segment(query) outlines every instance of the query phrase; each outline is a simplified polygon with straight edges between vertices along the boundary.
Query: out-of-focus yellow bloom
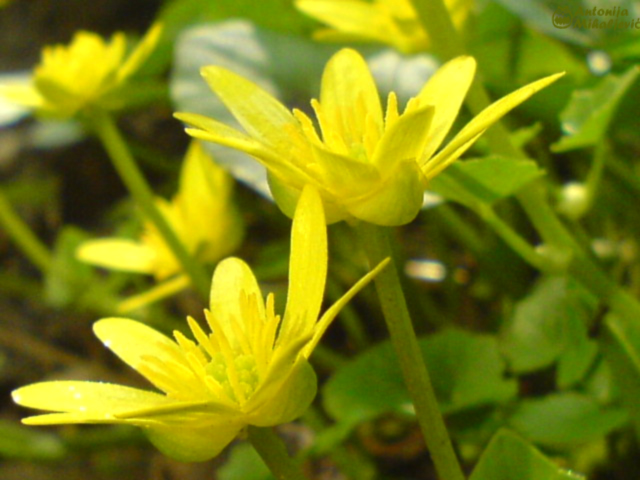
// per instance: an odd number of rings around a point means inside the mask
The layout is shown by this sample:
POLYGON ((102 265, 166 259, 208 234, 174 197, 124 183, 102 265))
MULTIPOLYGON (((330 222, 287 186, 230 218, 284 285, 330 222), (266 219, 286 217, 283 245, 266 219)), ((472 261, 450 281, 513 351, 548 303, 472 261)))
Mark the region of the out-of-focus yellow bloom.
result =
POLYGON ((22 406, 57 412, 25 418, 23 422, 30 425, 44 425, 74 423, 122 423, 142 427, 152 442, 167 455, 183 461, 202 461, 217 455, 246 425, 271 426, 291 421, 304 412, 316 394, 316 376, 307 360, 324 332, 343 306, 383 268, 386 261, 364 277, 319 318, 327 272, 327 242, 325 221, 320 198, 312 187, 307 187, 301 195, 293 223, 288 296, 284 317, 274 314, 274 295, 270 294, 264 299, 251 269, 241 259, 229 258, 219 264, 213 276, 210 310, 204 313, 211 333, 207 333, 189 316, 188 321, 195 342, 174 331, 175 342, 141 323, 121 318, 102 319, 94 325, 94 331, 107 347, 149 380, 161 393, 102 383, 71 381, 57 381, 33 384, 13 391, 13 400, 22 406))
POLYGON ((474 118, 443 148, 436 152, 451 128, 474 76, 476 63, 473 58, 464 56, 451 60, 436 72, 400 114, 395 93, 389 95, 385 113, 382 108, 376 86, 363 58, 355 50, 343 49, 332 57, 324 70, 319 101, 310 101, 320 128, 319 134, 312 120, 302 111, 294 109, 293 114, 277 100, 253 83, 221 67, 205 67, 202 72, 205 79, 247 132, 243 133, 202 115, 182 113, 175 116, 192 126, 186 130, 191 136, 241 150, 251 155, 267 167, 272 194, 280 208, 289 216, 304 185, 313 184, 321 194, 329 222, 355 218, 380 225, 402 225, 414 219, 422 205, 424 188, 429 180, 462 155, 486 129, 519 104, 557 79, 561 74, 546 77, 515 91, 492 104, 474 118))
MULTIPOLYGON (((228 255, 238 247, 242 239, 244 229, 240 215, 232 201, 233 180, 204 150, 200 142, 193 141, 187 153, 181 171, 178 192, 170 202, 161 198, 157 198, 157 205, 166 218, 189 253, 202 262, 215 262, 228 255)), ((76 255, 83 261, 106 268, 154 275, 157 279, 162 280, 181 271, 181 265, 154 225, 147 221, 139 241, 115 238, 109 238, 87 241, 80 246, 76 255)))
MULTIPOLYGON (((406 0, 375 0, 371 1, 355 0, 298 0, 294 3, 302 11, 331 27, 315 33, 315 39, 340 42, 359 41, 368 41, 386 44, 406 53, 425 51, 429 46, 429 39, 410 1, 406 0)), ((444 0, 456 27, 460 29, 467 17, 473 4, 473 0, 444 0)))
POLYGON ((77 32, 69 45, 56 45, 45 47, 42 52, 41 63, 34 68, 32 85, 0 85, 0 95, 13 102, 34 109, 37 115, 49 118, 64 119, 70 118, 87 108, 117 109, 122 106, 118 95, 120 88, 148 57, 158 41, 161 29, 159 25, 154 25, 132 52, 125 59, 126 49, 126 39, 124 33, 115 33, 109 43, 97 34, 83 31, 77 32))

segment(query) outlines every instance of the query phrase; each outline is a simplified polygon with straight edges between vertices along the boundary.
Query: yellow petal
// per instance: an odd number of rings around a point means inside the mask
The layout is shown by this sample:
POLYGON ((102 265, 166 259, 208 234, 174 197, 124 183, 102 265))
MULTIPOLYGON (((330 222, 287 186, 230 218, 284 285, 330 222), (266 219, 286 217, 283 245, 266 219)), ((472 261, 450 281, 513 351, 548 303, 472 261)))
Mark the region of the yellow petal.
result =
POLYGON ((154 357, 178 363, 188 368, 187 364, 182 359, 182 353, 177 344, 166 336, 155 330, 139 322, 122 318, 107 318, 94 323, 93 329, 95 334, 103 343, 107 347, 126 363, 136 370, 145 357, 154 357))
POLYGON ((194 138, 226 146, 246 153, 252 156, 266 167, 288 178, 294 177, 298 183, 305 183, 312 180, 295 163, 285 156, 257 140, 222 123, 198 114, 182 113, 175 113, 175 117, 194 128, 187 128, 186 133, 194 138))
POLYGON ((344 203, 347 209, 353 217, 382 226, 398 226, 411 222, 418 214, 422 205, 424 188, 422 172, 414 159, 397 162, 395 167, 379 185, 365 196, 344 203))
MULTIPOLYGON (((164 395, 134 388, 106 383, 73 381, 54 381, 33 384, 18 389, 12 392, 13 400, 20 405, 31 408, 58 412, 77 413, 79 417, 69 416, 64 423, 90 423, 94 421, 118 423, 118 419, 114 417, 114 413, 144 407, 155 407, 172 403, 164 395)), ((24 423, 38 424, 38 417, 32 417, 24 423)))
POLYGON ((116 81, 120 82, 124 80, 135 72, 148 58, 155 48, 159 40, 162 29, 161 24, 154 24, 148 31, 138 44, 135 49, 120 68, 117 73, 118 77, 116 81))
POLYGON ((180 176, 179 192, 172 201, 177 204, 183 217, 188 236, 192 237, 198 257, 204 262, 216 262, 236 249, 242 240, 243 232, 243 225, 241 217, 231 199, 233 178, 208 155, 199 141, 193 141, 187 151, 180 176))
POLYGON ((258 426, 272 426, 290 422, 301 416, 307 409, 315 397, 317 390, 317 379, 314 371, 308 361, 304 360, 297 363, 295 370, 291 372, 290 376, 282 385, 277 392, 273 392, 270 400, 256 410, 248 420, 250 424, 258 426))
POLYGON ((435 109, 435 114, 430 127, 429 137, 424 149, 423 158, 430 158, 445 138, 457 117, 463 101, 474 77, 476 66, 475 60, 468 56, 460 56, 448 62, 440 68, 436 72, 425 85, 418 96, 422 105, 432 105, 435 109))
POLYGON ((385 131, 376 149, 372 163, 380 168, 383 173, 396 167, 396 162, 412 160, 417 162, 432 134, 430 127, 434 114, 434 107, 427 105, 402 115, 385 131))
POLYGON ((117 306, 117 313, 124 314, 145 307, 175 294, 187 288, 190 284, 190 280, 188 276, 184 275, 178 275, 158 284, 146 291, 132 296, 121 302, 117 306))
POLYGON ((380 180, 380 175, 377 168, 371 164, 358 161, 346 156, 332 152, 321 146, 312 145, 315 163, 308 167, 316 176, 322 179, 321 185, 336 197, 342 199, 365 194, 372 189, 380 180))
POLYGON ((333 0, 300 0, 295 3, 298 9, 335 29, 336 30, 322 30, 314 35, 334 40, 347 34, 349 38, 355 38, 385 41, 390 41, 384 38, 384 33, 389 33, 389 29, 393 27, 392 19, 369 3, 360 1, 346 0, 337 1, 333 0))
POLYGON ((44 104, 44 100, 37 90, 31 86, 27 85, 14 85, 9 84, 5 85, 0 85, 0 97, 12 103, 31 108, 39 108, 44 104))
POLYGON ((252 82, 236 74, 221 67, 211 66, 202 69, 202 74, 211 88, 218 96, 250 136, 258 140, 262 143, 285 155, 290 150, 291 134, 299 129, 297 122, 289 110, 271 95, 252 82))
POLYGON ((267 402, 271 402, 283 386, 289 379, 292 373, 298 369, 301 362, 306 361, 302 353, 304 348, 312 338, 314 331, 309 331, 307 335, 301 336, 294 338, 287 342, 278 342, 274 350, 266 375, 260 379, 260 383, 247 402, 243 407, 245 412, 254 412, 265 406, 267 402))
POLYGON ((326 330, 342 308, 361 290, 384 268, 389 264, 390 259, 388 258, 378 264, 375 268, 362 278, 325 312, 317 323, 313 337, 309 343, 304 348, 302 353, 305 358, 308 358, 326 330))
POLYGON ((544 78, 529 84, 498 100, 486 108, 471 120, 454 138, 445 148, 423 166, 423 171, 427 178, 431 178, 457 159, 474 143, 481 134, 504 115, 537 92, 559 79, 565 73, 558 73, 544 78))
POLYGON ((241 296, 254 297, 258 316, 260 321, 264 321, 266 317, 263 297, 255 276, 248 265, 243 261, 237 258, 227 258, 218 264, 213 275, 210 298, 210 307, 211 313, 223 330, 225 336, 233 348, 238 348, 238 340, 235 331, 239 328, 244 329, 245 323, 251 321, 250 317, 246 319, 240 303, 241 296))
POLYGON ((109 238, 101 239, 84 242, 76 251, 76 257, 82 261, 97 266, 117 270, 149 274, 153 272, 155 257, 155 252, 147 246, 132 240, 109 238))
POLYGON ((277 344, 282 345, 310 332, 313 328, 318 317, 324 295, 324 291, 327 272, 327 241, 326 224, 321 200, 318 192, 312 187, 306 186, 299 199, 292 226, 288 292, 286 309, 277 344))
MULTIPOLYGON (((267 176, 269 187, 276 203, 283 213, 290 218, 294 217, 295 211, 301 191, 291 186, 286 180, 282 179, 268 171, 267 176)), ((327 225, 344 220, 349 217, 348 212, 340 205, 330 202, 325 196, 323 203, 327 225)))
POLYGON ((184 462, 197 462, 207 460, 216 456, 233 440, 245 424, 234 419, 211 426, 202 427, 173 425, 161 425, 145 428, 145 432, 150 441, 164 454, 176 460, 184 462))
POLYGON ((324 141, 328 141, 327 131, 336 131, 348 144, 357 144, 362 143, 364 135, 367 131, 366 125, 369 117, 375 125, 382 129, 382 109, 376 85, 365 61, 359 53, 351 49, 343 49, 333 56, 326 65, 322 78, 320 101, 324 115, 321 124, 324 141))

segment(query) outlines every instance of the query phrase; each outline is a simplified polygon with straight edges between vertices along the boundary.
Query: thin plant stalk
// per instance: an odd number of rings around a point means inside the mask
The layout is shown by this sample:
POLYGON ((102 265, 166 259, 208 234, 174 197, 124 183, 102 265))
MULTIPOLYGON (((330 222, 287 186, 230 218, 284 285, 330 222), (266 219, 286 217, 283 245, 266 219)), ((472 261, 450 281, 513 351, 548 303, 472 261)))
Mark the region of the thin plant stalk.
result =
POLYGON ((145 215, 155 226, 176 258, 180 263, 195 289, 200 293, 203 299, 207 299, 209 294, 209 277, 202 265, 197 262, 188 252, 164 216, 157 207, 153 193, 130 152, 112 117, 105 111, 96 111, 91 118, 91 125, 110 157, 119 175, 145 215))
MULTIPOLYGON (((408 310, 396 264, 392 262, 375 277, 375 284, 394 349, 398 358, 402 373, 414 406, 418 422, 440 479, 445 480, 464 480, 465 476, 461 468, 446 428, 414 329, 408 310)), ((389 229, 362 222, 356 226, 359 239, 371 265, 375 265, 387 257, 393 258, 392 246, 389 236, 389 229)))
POLYGON ((285 445, 271 427, 262 427, 248 426, 248 439, 254 448, 271 471, 277 480, 306 480, 298 462, 291 458, 288 453, 285 445))
POLYGON ((2 191, 0 189, 0 224, 15 244, 32 263, 44 274, 48 271, 51 265, 52 261, 51 253, 30 228, 18 215, 13 208, 2 191))

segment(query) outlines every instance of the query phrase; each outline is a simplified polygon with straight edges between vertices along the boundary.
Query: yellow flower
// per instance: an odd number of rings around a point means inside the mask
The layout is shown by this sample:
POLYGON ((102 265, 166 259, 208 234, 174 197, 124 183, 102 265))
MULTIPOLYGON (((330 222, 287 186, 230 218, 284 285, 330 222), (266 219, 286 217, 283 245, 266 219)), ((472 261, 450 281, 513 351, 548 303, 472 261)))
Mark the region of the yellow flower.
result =
POLYGON ((264 299, 251 269, 241 259, 229 258, 219 264, 213 276, 210 309, 204 313, 211 333, 207 333, 189 316, 188 323, 195 340, 189 340, 179 332, 174 332, 175 341, 141 323, 121 318, 102 319, 94 325, 94 331, 106 346, 150 381, 161 393, 104 383, 73 381, 56 381, 33 384, 13 391, 13 400, 26 407, 58 412, 25 418, 22 422, 31 425, 94 423, 121 423, 141 427, 156 446, 167 455, 183 461, 200 461, 216 456, 246 425, 271 426, 291 421, 304 412, 316 394, 316 376, 307 360, 319 339, 343 306, 385 266, 385 261, 364 277, 318 319, 323 297, 327 268, 327 244, 325 220, 320 199, 312 187, 307 187, 301 195, 293 223, 288 296, 284 317, 274 314, 274 295, 270 294, 264 299))
MULTIPOLYGON (((228 255, 239 246, 243 235, 243 225, 240 215, 232 201, 233 180, 204 150, 200 142, 193 141, 187 153, 181 171, 178 192, 170 202, 157 198, 157 205, 166 218, 189 253, 196 256, 202 262, 215 262, 228 255)), ((88 241, 81 245, 77 253, 78 258, 88 263, 106 268, 154 275, 157 279, 162 280, 181 271, 181 266, 162 236, 151 222, 146 221, 140 241, 115 238, 108 238, 88 241)))
POLYGON ((402 225, 414 219, 421 206, 426 182, 463 154, 485 130, 516 106, 557 79, 561 74, 546 77, 521 88, 490 105, 463 128, 445 147, 436 152, 451 128, 474 76, 475 59, 464 56, 454 59, 442 66, 407 105, 402 114, 398 112, 397 98, 393 92, 389 95, 384 113, 376 86, 363 58, 355 50, 343 49, 332 57, 324 70, 319 101, 310 101, 321 130, 318 134, 312 120, 302 111, 294 109, 293 114, 277 100, 253 83, 221 67, 215 66, 205 67, 202 72, 209 85, 247 132, 243 133, 202 115, 182 113, 175 116, 191 126, 187 131, 193 137, 231 147, 248 153, 267 167, 272 194, 280 208, 289 216, 304 185, 313 184, 321 194, 329 222, 354 218, 381 225, 402 225))
POLYGON ((31 85, 0 85, 0 95, 15 103, 35 109, 36 113, 44 117, 63 119, 71 118, 86 108, 95 107, 109 110, 119 108, 121 103, 118 95, 120 88, 148 57, 158 41, 161 28, 157 25, 152 28, 126 59, 126 39, 123 33, 116 33, 108 43, 97 34, 81 31, 76 33, 70 45, 54 45, 43 48, 41 63, 35 67, 31 85))
MULTIPOLYGON (((314 34, 315 39, 341 42, 358 41, 371 41, 390 45, 406 53, 425 51, 429 46, 429 39, 410 1, 406 0, 373 0, 373 2, 360 0, 297 0, 295 4, 302 11, 333 28, 320 30, 314 34)), ((460 28, 466 20, 473 4, 472 0, 444 0, 455 26, 460 28)))

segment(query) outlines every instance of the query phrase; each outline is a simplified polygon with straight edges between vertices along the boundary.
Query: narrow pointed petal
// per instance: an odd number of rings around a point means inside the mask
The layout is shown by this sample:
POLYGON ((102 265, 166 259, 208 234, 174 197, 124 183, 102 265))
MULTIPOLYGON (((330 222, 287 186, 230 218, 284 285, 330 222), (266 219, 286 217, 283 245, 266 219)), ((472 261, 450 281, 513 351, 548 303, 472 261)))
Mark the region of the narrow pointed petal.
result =
POLYGON ((423 165, 423 171, 427 178, 433 178, 434 172, 439 172, 458 158, 469 148, 470 148, 480 135, 507 113, 539 91, 562 77, 565 73, 559 73, 541 79, 525 86, 498 100, 486 108, 476 116, 452 139, 450 143, 433 158, 423 165))
MULTIPOLYGON (((333 0, 297 0, 296 7, 301 11, 334 28, 336 30, 323 30, 319 32, 327 32, 322 35, 338 36, 349 35, 355 39, 367 38, 372 39, 380 39, 380 32, 387 31, 392 21, 371 4, 362 1, 344 0, 337 2, 333 0)), ((321 36, 318 31, 313 35, 321 36)))
POLYGON ((325 312, 318 322, 312 339, 305 347, 302 353, 305 358, 309 357, 327 329, 343 307, 361 290, 372 281, 375 276, 390 263, 390 259, 388 258, 381 262, 372 270, 362 278, 325 312))
POLYGON ((377 168, 373 165, 369 163, 360 162, 349 157, 332 152, 321 146, 312 146, 315 161, 315 165, 309 165, 309 169, 322 179, 322 185, 337 198, 347 198, 365 194, 377 185, 380 179, 380 175, 377 168))
POLYGON ((153 426, 143 430, 151 442, 164 454, 176 460, 184 462, 198 462, 207 460, 216 456, 236 437, 244 425, 240 420, 230 420, 226 422, 204 427, 198 427, 190 425, 178 425, 170 424, 153 426))
POLYGON ((71 413, 56 413, 37 415, 26 417, 21 420, 23 424, 31 426, 47 426, 71 424, 127 424, 135 426, 142 426, 145 422, 127 419, 119 420, 103 414, 89 414, 77 412, 71 413))
POLYGON ((346 140, 347 144, 360 144, 366 131, 367 116, 369 115, 375 124, 381 129, 383 121, 382 107, 376 85, 365 61, 359 53, 351 49, 343 49, 333 56, 326 65, 322 78, 320 101, 324 115, 324 121, 330 125, 321 125, 324 136, 327 128, 339 132, 340 136, 346 140))
POLYGON ((313 187, 307 186, 303 191, 298 202, 292 226, 290 263, 289 268, 289 283, 286 309, 277 344, 285 344, 311 330, 318 317, 324 294, 328 260, 326 224, 321 200, 318 193, 313 187))
POLYGON ((238 346, 235 331, 231 322, 242 324, 252 320, 245 317, 240 302, 241 294, 250 297, 255 297, 257 301, 255 302, 260 321, 264 321, 266 317, 263 297, 255 276, 248 265, 243 261, 237 258, 227 258, 218 264, 213 276, 210 298, 210 308, 211 314, 216 320, 224 331, 225 336, 235 350, 238 346))
POLYGON ((122 318, 107 318, 96 322, 93 327, 94 333, 103 343, 107 347, 126 363, 136 370, 146 357, 155 357, 161 359, 165 358, 187 367, 186 363, 182 360, 183 355, 177 344, 161 333, 139 322, 122 318))
POLYGON ((450 130, 458 114, 467 92, 473 80, 476 68, 476 61, 470 56, 460 56, 448 62, 435 73, 424 86, 418 96, 422 105, 432 105, 435 109, 435 114, 430 128, 429 137, 424 149, 423 158, 430 158, 440 145, 450 130))
MULTIPOLYGON (((277 205, 286 216, 290 218, 294 217, 295 211, 301 191, 291 186, 288 182, 281 180, 275 175, 267 171, 267 177, 270 190, 277 205)), ((326 197, 322 200, 327 224, 335 223, 344 220, 350 216, 342 206, 330 202, 326 197)))
POLYGON ((390 172, 384 181, 379 184, 376 189, 370 192, 367 196, 346 202, 346 208, 353 217, 382 226, 398 226, 411 222, 418 214, 422 205, 424 188, 423 176, 418 165, 415 160, 406 160, 398 163, 394 171, 390 172))
POLYGON ((10 102, 26 107, 33 108, 39 108, 43 106, 44 102, 43 98, 36 89, 29 85, 22 85, 18 84, 14 85, 0 85, 0 98, 5 99, 10 102))
POLYGON ((131 240, 112 238, 85 241, 76 251, 76 257, 82 261, 97 266, 116 270, 149 274, 153 272, 156 258, 154 251, 146 245, 131 240))
POLYGON ((116 310, 118 314, 123 314, 131 312, 147 306, 171 296, 189 287, 190 283, 189 277, 183 274, 171 278, 163 282, 158 283, 150 289, 141 293, 132 296, 124 300, 118 304, 116 310))
POLYGON ((246 131, 251 136, 279 152, 284 153, 289 151, 292 138, 290 132, 299 130, 298 123, 290 112, 276 99, 257 85, 234 73, 218 66, 210 66, 202 69, 202 74, 210 87, 218 96, 246 131))
POLYGON ((113 413, 144 407, 156 407, 168 404, 172 402, 161 394, 129 387, 106 383, 74 381, 53 381, 37 383, 17 389, 12 394, 13 400, 18 404, 26 407, 57 412, 72 413, 78 413, 77 421, 71 421, 75 417, 70 417, 66 423, 85 423, 87 416, 105 421, 118 422, 113 413))
POLYGON ((406 113, 399 117, 385 132, 376 149, 372 163, 380 168, 383 173, 395 167, 394 162, 413 160, 417 163, 424 149, 432 134, 430 127, 434 114, 434 108, 428 104, 427 106, 406 113))
POLYGON ((293 339, 286 343, 282 343, 276 346, 275 350, 265 377, 260 380, 260 383, 244 407, 246 412, 254 412, 261 408, 268 402, 272 401, 282 387, 288 380, 291 374, 298 369, 299 363, 306 360, 302 354, 303 348, 311 341, 313 334, 311 330, 308 334, 293 339))
POLYGON ((272 426, 290 422, 301 416, 307 409, 315 397, 317 392, 317 379, 314 371, 310 364, 305 360, 298 362, 295 369, 277 392, 274 392, 271 401, 267 402, 253 413, 254 420, 249 419, 250 423, 257 426, 272 426), (273 401, 276 397, 279 401, 273 401))
POLYGON ((151 54, 155 48, 159 40, 162 30, 161 24, 154 24, 148 31, 138 44, 134 50, 117 72, 118 77, 116 81, 121 82, 138 70, 151 54))
POLYGON ((307 175, 288 157, 255 139, 220 122, 198 114, 182 113, 175 113, 174 117, 192 127, 186 129, 186 133, 192 137, 197 139, 214 143, 242 151, 252 156, 267 168, 288 178, 294 177, 307 180, 307 175))

